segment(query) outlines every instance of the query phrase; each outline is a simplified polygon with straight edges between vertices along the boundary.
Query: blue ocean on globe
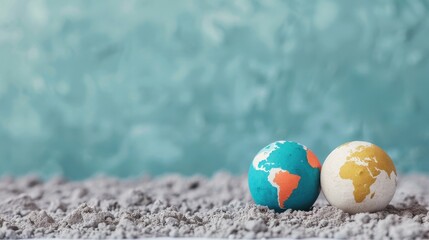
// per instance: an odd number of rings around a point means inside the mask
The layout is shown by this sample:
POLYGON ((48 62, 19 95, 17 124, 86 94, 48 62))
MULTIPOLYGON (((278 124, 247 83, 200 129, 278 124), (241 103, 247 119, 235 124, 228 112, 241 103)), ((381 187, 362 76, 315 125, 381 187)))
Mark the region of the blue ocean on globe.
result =
POLYGON ((309 210, 316 200, 320 192, 320 173, 321 165, 314 153, 306 147, 298 143, 291 141, 277 141, 267 146, 257 153, 249 168, 248 177, 249 190, 256 204, 266 206, 278 212, 288 209, 301 210, 309 210))

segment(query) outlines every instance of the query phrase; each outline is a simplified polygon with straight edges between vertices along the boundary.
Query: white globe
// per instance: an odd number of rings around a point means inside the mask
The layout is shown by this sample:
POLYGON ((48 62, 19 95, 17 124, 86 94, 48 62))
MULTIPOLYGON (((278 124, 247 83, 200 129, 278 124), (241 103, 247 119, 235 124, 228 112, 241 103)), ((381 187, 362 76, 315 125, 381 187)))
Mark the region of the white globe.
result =
POLYGON ((348 213, 371 212, 382 210, 389 204, 395 193, 397 184, 397 175, 395 167, 391 158, 379 147, 369 142, 357 141, 353 141, 342 145, 333 150, 326 159, 322 167, 321 174, 321 184, 322 190, 328 202, 332 205, 348 213))

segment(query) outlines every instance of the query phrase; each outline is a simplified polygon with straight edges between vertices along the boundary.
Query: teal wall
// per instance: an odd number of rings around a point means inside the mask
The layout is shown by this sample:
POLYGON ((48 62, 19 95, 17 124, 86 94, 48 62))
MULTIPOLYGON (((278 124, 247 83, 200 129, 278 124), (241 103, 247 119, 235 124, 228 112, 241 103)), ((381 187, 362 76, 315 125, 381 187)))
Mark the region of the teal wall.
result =
POLYGON ((120 176, 134 176, 147 173, 156 174, 169 172, 210 174, 219 169, 226 169, 236 173, 246 172, 255 152, 272 141, 282 139, 296 140, 310 147, 323 160, 334 147, 344 142, 357 139, 372 141, 387 150, 401 171, 417 170, 429 172, 429 1, 406 1, 160 1, 0 1, 0 173, 18 175, 36 172, 45 176, 63 174, 71 178, 84 178, 99 172, 120 176))

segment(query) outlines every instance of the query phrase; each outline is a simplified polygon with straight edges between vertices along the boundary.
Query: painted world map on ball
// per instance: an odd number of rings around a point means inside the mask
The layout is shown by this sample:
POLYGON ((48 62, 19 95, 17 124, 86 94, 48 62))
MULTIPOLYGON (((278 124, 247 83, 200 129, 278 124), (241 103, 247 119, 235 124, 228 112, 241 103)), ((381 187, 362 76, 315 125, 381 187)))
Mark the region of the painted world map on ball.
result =
POLYGON ((313 152, 306 147, 298 143, 290 141, 277 141, 263 148, 255 157, 249 169, 249 188, 255 203, 268 207, 277 211, 282 211, 286 209, 308 210, 313 204, 319 195, 320 189, 320 183, 319 179, 321 166, 319 161, 313 152))

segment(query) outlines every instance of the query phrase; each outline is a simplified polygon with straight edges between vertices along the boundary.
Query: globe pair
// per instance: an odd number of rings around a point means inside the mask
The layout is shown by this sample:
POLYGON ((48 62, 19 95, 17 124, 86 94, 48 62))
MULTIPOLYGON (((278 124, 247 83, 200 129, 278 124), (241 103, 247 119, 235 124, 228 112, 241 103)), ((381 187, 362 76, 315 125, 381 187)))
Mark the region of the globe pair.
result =
POLYGON ((322 167, 316 155, 305 146, 293 141, 276 141, 263 148, 254 158, 248 172, 248 181, 250 192, 256 204, 266 206, 279 212, 289 209, 300 210, 309 210, 317 199, 321 188, 329 204, 350 213, 371 212, 381 210, 387 206, 393 197, 397 184, 397 173, 392 160, 381 148, 369 142, 355 141, 343 144, 332 151, 325 160, 322 167))

